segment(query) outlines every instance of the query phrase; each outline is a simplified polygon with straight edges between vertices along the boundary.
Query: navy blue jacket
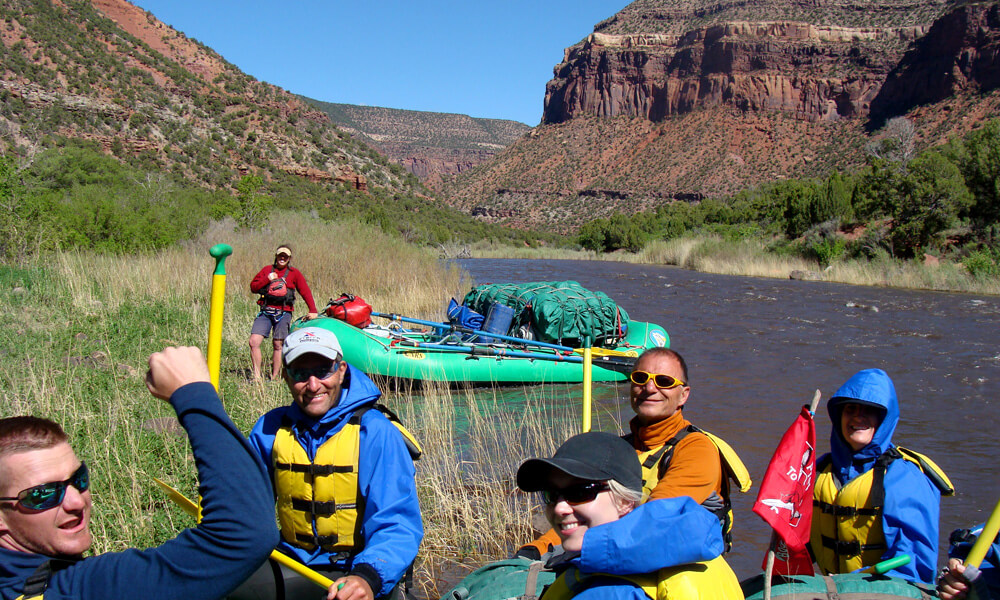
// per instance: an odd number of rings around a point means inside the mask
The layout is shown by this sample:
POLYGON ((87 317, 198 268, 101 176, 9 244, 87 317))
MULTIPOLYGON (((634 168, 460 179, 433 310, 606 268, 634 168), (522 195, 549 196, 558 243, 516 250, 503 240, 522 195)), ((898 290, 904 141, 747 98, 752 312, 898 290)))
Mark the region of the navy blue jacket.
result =
MULTIPOLYGON (((270 553, 278 539, 273 502, 267 482, 267 475, 246 439, 230 420, 210 383, 192 383, 176 390, 170 401, 189 436, 199 475, 203 519, 196 527, 186 530, 161 546, 145 550, 134 549, 87 558, 54 574, 44 595, 47 600, 80 599, 84 600, 154 598, 162 600, 205 600, 221 598, 254 572, 270 553)), ((0 549, 0 598, 11 600, 21 594, 24 582, 48 556, 0 549)))

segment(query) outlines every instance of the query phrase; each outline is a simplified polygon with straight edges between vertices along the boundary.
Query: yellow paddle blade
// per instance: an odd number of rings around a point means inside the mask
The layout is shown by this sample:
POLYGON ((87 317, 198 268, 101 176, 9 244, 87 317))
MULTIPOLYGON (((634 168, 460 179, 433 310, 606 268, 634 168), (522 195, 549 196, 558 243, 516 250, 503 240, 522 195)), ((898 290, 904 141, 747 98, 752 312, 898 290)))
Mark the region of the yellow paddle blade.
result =
MULTIPOLYGON (((633 358, 638 356, 638 352, 634 350, 625 351, 609 349, 595 347, 591 349, 592 354, 596 356, 612 356, 629 357, 633 358)), ((574 353, 582 355, 585 349, 581 348, 573 349, 574 353)))
POLYGON ((187 513, 192 516, 200 519, 200 508, 196 503, 186 497, 177 490, 168 484, 153 476, 153 479, 166 493, 170 499, 187 513))
MULTIPOLYGON (((292 558, 275 550, 271 553, 270 558, 301 575, 325 590, 333 584, 333 581, 292 558)), ((154 481, 165 491, 169 498, 190 515, 200 518, 200 509, 198 505, 171 486, 153 476, 154 481)))

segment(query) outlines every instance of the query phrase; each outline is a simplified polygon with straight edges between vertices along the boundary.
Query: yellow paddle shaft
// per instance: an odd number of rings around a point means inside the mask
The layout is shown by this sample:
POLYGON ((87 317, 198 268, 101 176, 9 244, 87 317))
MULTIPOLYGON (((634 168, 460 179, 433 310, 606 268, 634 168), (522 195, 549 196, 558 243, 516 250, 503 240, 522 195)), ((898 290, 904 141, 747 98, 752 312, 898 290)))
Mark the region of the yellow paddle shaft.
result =
POLYGON ((207 352, 207 361, 211 382, 218 391, 219 386, 221 355, 222 331, 224 308, 226 274, 214 274, 213 279, 211 297, 208 341, 207 352))
POLYGON ((964 564, 967 566, 979 567, 994 539, 995 540, 1000 529, 1000 501, 998 501, 972 548, 968 554, 964 564))
POLYGON ((217 244, 209 249, 209 253, 216 261, 213 279, 211 296, 207 354, 207 361, 211 382, 217 391, 219 390, 219 380, 221 356, 221 348, 226 276, 225 269, 225 260, 233 251, 232 247, 227 244, 217 244))
MULTIPOLYGON (((334 581, 311 569, 305 565, 286 555, 275 550, 271 553, 270 558, 294 571, 324 589, 329 589, 334 581)), ((168 484, 155 477, 153 479, 180 508, 189 514, 200 520, 200 511, 198 505, 168 484)))
POLYGON ((591 347, 586 347, 583 352, 583 414, 582 431, 587 432, 591 431, 592 380, 592 360, 591 347))

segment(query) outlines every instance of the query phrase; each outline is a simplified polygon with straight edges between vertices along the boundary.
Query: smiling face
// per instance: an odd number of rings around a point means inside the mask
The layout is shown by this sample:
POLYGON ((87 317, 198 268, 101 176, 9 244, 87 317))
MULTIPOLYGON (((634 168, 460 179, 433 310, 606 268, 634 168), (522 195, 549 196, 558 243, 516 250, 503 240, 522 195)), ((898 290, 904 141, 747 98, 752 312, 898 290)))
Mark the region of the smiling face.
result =
MULTIPOLYGON (((588 528, 615 521, 631 510, 632 506, 617 502, 611 491, 601 491, 592 501, 579 504, 570 504, 561 496, 556 503, 546 504, 545 511, 546 517, 561 539, 563 548, 567 551, 578 551, 582 549, 583 538, 588 528)), ((560 472, 554 472, 547 488, 554 491, 589 482, 560 472)))
MULTIPOLYGON (((296 381, 291 377, 286 368, 284 377, 295 402, 305 414, 318 420, 339 402, 342 384, 347 370, 346 362, 340 360, 337 367, 331 375, 322 379, 312 374, 305 381, 296 381)), ((319 354, 308 353, 297 358, 287 366, 294 369, 321 369, 326 366, 332 366, 333 361, 319 354)))
POLYGON ((853 451, 857 452, 869 444, 872 440, 881 420, 881 411, 870 405, 848 402, 843 404, 841 415, 841 434, 853 451))
MULTIPOLYGON (((27 509, 13 502, 4 502, 0 508, 0 546, 9 550, 34 553, 57 557, 77 557, 91 547, 91 535, 89 528, 91 509, 91 495, 89 491, 81 492, 69 484, 61 504, 50 509, 38 511, 27 509)), ((71 477, 81 464, 69 444, 62 442, 50 448, 11 453, 0 458, 0 497, 15 497, 22 490, 49 482, 65 481, 71 477)))
MULTIPOLYGON (((642 386, 631 383, 630 391, 631 405, 641 425, 646 425, 667 419, 679 410, 687 402, 690 392, 690 387, 686 385, 667 389, 657 388, 652 377, 642 386)), ((653 373, 666 374, 680 380, 686 380, 680 362, 671 356, 654 353, 640 357, 634 369, 653 373)))

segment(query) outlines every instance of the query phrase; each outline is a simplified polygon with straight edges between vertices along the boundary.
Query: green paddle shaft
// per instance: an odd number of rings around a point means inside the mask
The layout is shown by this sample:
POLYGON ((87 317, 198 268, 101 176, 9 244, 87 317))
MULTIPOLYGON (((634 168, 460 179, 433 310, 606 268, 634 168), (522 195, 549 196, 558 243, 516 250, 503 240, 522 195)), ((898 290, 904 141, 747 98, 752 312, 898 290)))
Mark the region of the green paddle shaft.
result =
POLYGON ((894 569, 905 565, 911 562, 911 556, 908 554, 903 554, 886 560, 865 569, 859 571, 860 573, 883 574, 894 569))

